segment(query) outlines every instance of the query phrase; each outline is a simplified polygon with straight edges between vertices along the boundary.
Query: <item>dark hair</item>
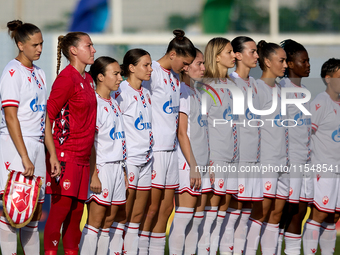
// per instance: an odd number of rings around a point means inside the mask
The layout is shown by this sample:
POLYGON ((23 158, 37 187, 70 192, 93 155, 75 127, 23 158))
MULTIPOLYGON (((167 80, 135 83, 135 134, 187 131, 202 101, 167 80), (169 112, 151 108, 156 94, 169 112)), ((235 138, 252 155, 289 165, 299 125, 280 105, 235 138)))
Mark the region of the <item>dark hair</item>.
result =
POLYGON ((299 43, 295 41, 290 39, 286 39, 280 43, 281 46, 285 51, 287 55, 287 62, 295 60, 294 59, 295 55, 299 52, 305 51, 307 52, 304 46, 299 43))
POLYGON ((30 36, 35 35, 33 34, 41 32, 41 30, 36 26, 30 23, 23 23, 22 21, 18 20, 14 20, 7 23, 8 31, 9 34, 12 39, 14 39, 14 40, 17 45, 19 41, 20 42, 24 43, 29 40, 30 40, 30 36))
POLYGON ((166 53, 168 53, 173 50, 175 51, 177 55, 187 57, 185 56, 190 56, 194 58, 196 57, 196 49, 192 42, 185 36, 185 32, 182 30, 176 29, 178 30, 174 30, 173 33, 176 36, 170 42, 167 49, 166 53))
POLYGON ((273 43, 267 43, 266 41, 262 40, 257 44, 257 49, 259 57, 259 65, 261 69, 261 70, 265 71, 267 67, 266 67, 265 63, 265 59, 270 59, 270 55, 274 53, 275 54, 277 49, 278 49, 282 48, 277 44, 273 43))
POLYGON ((69 49, 72 45, 73 46, 77 47, 78 43, 80 40, 82 36, 88 36, 88 34, 83 32, 70 32, 64 36, 62 35, 58 37, 57 59, 57 74, 59 73, 61 56, 61 51, 65 57, 69 60, 70 60, 69 49))
POLYGON ((321 75, 323 82, 327 85, 326 81, 325 80, 325 76, 327 75, 331 75, 336 72, 340 69, 340 59, 330 58, 322 65, 321 71, 321 75))
POLYGON ((246 36, 239 36, 235 38, 231 41, 231 44, 233 48, 233 50, 235 53, 238 52, 242 53, 244 49, 244 43, 249 42, 253 42, 255 41, 251 38, 246 36))
POLYGON ((106 56, 102 56, 98 58, 97 58, 91 66, 90 69, 90 74, 95 83, 97 83, 97 78, 99 74, 103 74, 105 77, 106 68, 109 64, 118 62, 116 60, 110 57, 106 56))
POLYGON ((129 65, 131 64, 134 66, 136 66, 139 62, 141 57, 147 55, 151 56, 150 55, 148 52, 143 49, 137 48, 136 48, 128 51, 125 55, 123 59, 123 63, 121 66, 122 72, 122 76, 129 77, 130 75, 129 65))

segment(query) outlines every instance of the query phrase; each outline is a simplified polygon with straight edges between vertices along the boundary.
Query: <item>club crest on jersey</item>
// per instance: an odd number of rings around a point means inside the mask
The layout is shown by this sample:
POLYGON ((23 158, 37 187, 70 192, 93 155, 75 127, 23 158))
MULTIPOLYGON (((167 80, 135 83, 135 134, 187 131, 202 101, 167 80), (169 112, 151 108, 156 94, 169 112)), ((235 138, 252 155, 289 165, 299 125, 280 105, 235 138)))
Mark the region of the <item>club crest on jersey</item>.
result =
POLYGON ((265 189, 268 191, 271 189, 272 185, 270 181, 267 181, 265 184, 265 189))
POLYGON ((166 85, 167 83, 167 81, 164 77, 164 81, 166 85))
POLYGON ((106 107, 103 108, 108 112, 108 108, 106 107))
POLYGON ((340 142, 340 124, 338 128, 338 129, 334 131, 333 131, 331 136, 333 141, 338 142, 340 142))
POLYGON ((224 185, 224 180, 223 179, 219 179, 218 184, 218 185, 221 190, 224 185))
POLYGON ((165 102, 163 106, 163 111, 167 114, 173 114, 171 113, 177 114, 179 111, 179 106, 173 106, 172 103, 172 96, 170 96, 169 101, 165 102))
POLYGON ((31 84, 31 77, 28 77, 28 80, 31 84))
POLYGON ((150 105, 151 105, 151 100, 149 94, 146 94, 146 96, 150 105))
POLYGON ((129 182, 133 182, 135 178, 135 176, 133 172, 130 172, 128 176, 129 182))
POLYGON ((109 192, 107 188, 105 188, 102 192, 104 198, 107 198, 109 194, 109 192))
POLYGON ((243 193, 245 189, 244 185, 240 184, 238 188, 240 194, 242 194, 243 193))
POLYGON ((324 196, 322 200, 322 203, 325 205, 327 205, 329 201, 329 198, 326 196, 324 196))
POLYGON ((11 78, 14 74, 16 70, 11 69, 10 71, 9 69, 9 71, 11 78))
POLYGON ((152 181, 156 176, 156 171, 154 170, 152 170, 152 181))
POLYGON ((66 191, 67 190, 70 188, 71 184, 71 183, 67 178, 63 183, 63 187, 66 191))
POLYGON ((140 112, 139 117, 135 120, 135 124, 134 124, 136 129, 138 130, 151 129, 151 123, 149 122, 144 122, 142 112, 140 112))
POLYGON ((34 99, 30 102, 30 107, 33 112, 42 111, 40 112, 45 112, 46 108, 46 105, 42 104, 40 104, 42 105, 38 104, 38 95, 36 92, 36 95, 34 99))
POLYGON ((134 97, 135 101, 139 101, 138 100, 136 95, 132 96, 134 97))

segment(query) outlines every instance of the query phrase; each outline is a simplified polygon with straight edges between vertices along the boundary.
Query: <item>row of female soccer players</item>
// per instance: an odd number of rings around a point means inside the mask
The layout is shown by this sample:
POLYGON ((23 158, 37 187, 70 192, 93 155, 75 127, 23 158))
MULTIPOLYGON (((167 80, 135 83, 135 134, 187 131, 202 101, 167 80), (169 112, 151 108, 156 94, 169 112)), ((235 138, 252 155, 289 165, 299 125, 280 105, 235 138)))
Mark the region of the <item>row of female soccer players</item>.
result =
MULTIPOLYGON (((183 31, 175 31, 176 37, 170 42, 166 55, 152 64, 148 53, 140 49, 128 51, 123 62, 123 72, 127 79, 115 94, 116 101, 110 97, 110 92, 117 90, 121 79, 121 69, 115 60, 105 57, 100 58, 93 64, 95 51, 88 35, 83 33, 71 33, 59 38, 58 62, 60 63, 60 49, 71 63, 57 77, 47 104, 47 111, 51 121, 55 125, 53 137, 56 153, 51 148, 52 175, 58 175, 58 163, 54 160, 56 155, 61 164, 62 170, 59 178, 54 180, 47 174, 47 191, 52 194, 52 205, 45 232, 45 254, 56 254, 60 235, 60 227, 63 222, 63 243, 67 254, 77 253, 80 234, 77 224, 80 220, 84 200, 89 201, 89 216, 80 246, 83 252, 105 253, 102 249, 120 253, 123 245, 123 233, 125 226, 124 251, 135 253, 138 248, 140 254, 159 254, 164 252, 166 223, 172 209, 172 200, 176 188, 176 212, 170 236, 170 252, 175 255, 185 248, 190 253, 194 253, 198 241, 198 254, 216 250, 221 236, 222 241, 220 247, 222 253, 228 231, 235 232, 230 226, 239 217, 242 198, 241 194, 252 194, 243 198, 254 201, 248 237, 250 241, 255 232, 255 242, 248 241, 246 251, 256 250, 259 231, 252 222, 261 223, 269 212, 270 216, 263 233, 262 249, 267 250, 266 243, 277 243, 270 240, 277 229, 271 221, 271 217, 277 221, 284 199, 283 195, 270 193, 271 188, 276 184, 276 177, 264 182, 265 198, 261 201, 262 194, 252 187, 252 181, 261 179, 246 179, 235 187, 235 179, 223 177, 205 178, 191 168, 192 173, 186 166, 207 165, 207 142, 203 141, 202 148, 195 146, 193 139, 189 140, 188 130, 202 134, 202 139, 207 139, 205 125, 195 126, 196 118, 191 117, 198 111, 190 111, 189 97, 193 95, 193 102, 200 106, 200 94, 195 87, 189 88, 189 77, 196 79, 203 77, 214 78, 206 88, 213 90, 214 83, 229 83, 227 72, 237 60, 237 69, 233 76, 243 78, 234 80, 254 87, 254 93, 266 93, 267 84, 275 86, 274 78, 284 75, 286 55, 278 45, 261 42, 257 47, 250 38, 242 37, 234 39, 233 46, 225 38, 214 38, 207 45, 205 55, 205 68, 203 64, 203 56, 184 35, 183 31), (258 49, 265 86, 251 84, 252 79, 248 77, 250 68, 256 67, 258 49), (178 166, 175 148, 177 122, 179 143, 182 151, 178 166), (91 64, 91 74, 97 85, 95 97, 92 80, 85 70, 87 64, 91 64), (226 214, 232 193, 236 193, 239 188, 238 202, 232 202, 226 214), (125 205, 124 174, 127 174, 127 202, 125 205), (183 83, 180 87, 178 74, 183 71, 183 83), (277 205, 272 212, 269 206, 274 200, 277 205), (95 138, 95 153, 90 152, 95 138), (127 150, 129 154, 126 163, 119 163, 125 160, 127 150), (211 230, 211 223, 215 221, 216 226, 211 230), (87 188, 91 177, 89 195, 87 188), (228 226, 221 228, 222 222, 228 226), (178 180, 178 175, 185 175, 178 180), (144 211, 149 196, 149 203, 144 211)), ((38 68, 31 63, 40 57, 42 41, 40 30, 15 22, 16 26, 8 24, 20 51, 16 61, 27 67, 38 68), (13 34, 19 27, 25 36, 16 38, 13 34)), ((210 159, 223 165, 236 164, 238 156, 242 163, 242 143, 237 154, 233 148, 222 153, 225 146, 211 141, 210 159)), ((241 251, 244 245, 245 227, 250 210, 244 209, 235 233, 235 253, 238 241, 241 251), (238 227, 242 238, 237 238, 238 227)), ((29 232, 29 237, 22 242, 27 254, 37 247, 36 221, 21 233, 29 232)), ((13 229, 2 219, 2 240, 11 240, 11 242, 1 242, 2 249, 13 249, 13 229)), ((239 131, 233 127, 231 132, 225 129, 214 137, 238 147, 236 135, 239 131), (232 138, 223 135, 228 131, 232 138)), ((261 128, 261 161, 268 163, 263 155, 276 150, 264 147, 265 134, 272 132, 261 128)), ((256 130, 255 140, 249 162, 258 163, 259 130, 256 130)), ((227 90, 221 89, 215 95, 222 105, 232 99, 227 90)), ((303 47, 297 50, 293 47, 291 62, 299 62, 297 56, 302 53, 307 54, 303 47)), ((323 75, 332 77, 338 68, 327 64, 323 75)), ((215 111, 219 118, 221 107, 211 108, 208 112, 211 117, 215 111)), ((281 150, 279 156, 274 160, 273 164, 279 165, 283 154, 281 150)), ((228 246, 229 252, 234 250, 232 237, 228 246)), ((13 68, 4 71, 13 77, 13 68)), ((287 182, 281 193, 289 191, 287 182)), ((282 129, 274 131, 282 138, 282 129)), ((260 103, 269 104, 266 100, 259 98, 260 103)), ((3 103, 5 119, 7 106, 3 103)), ((210 131, 210 140, 215 136, 210 131)))

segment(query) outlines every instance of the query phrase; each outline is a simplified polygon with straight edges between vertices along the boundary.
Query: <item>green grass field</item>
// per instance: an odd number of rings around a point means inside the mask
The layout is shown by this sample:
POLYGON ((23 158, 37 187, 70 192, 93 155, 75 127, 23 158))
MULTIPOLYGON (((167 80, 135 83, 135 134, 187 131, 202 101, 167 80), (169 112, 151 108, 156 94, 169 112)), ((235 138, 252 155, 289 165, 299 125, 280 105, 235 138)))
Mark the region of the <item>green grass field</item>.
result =
MULTIPOLYGON (((44 255, 43 250, 43 232, 40 232, 40 254, 44 255)), ((24 255, 24 254, 21 247, 19 237, 18 240, 18 248, 17 255, 24 255)), ((338 254, 337 251, 338 249, 339 251, 340 241, 340 236, 338 235, 336 246, 336 250, 334 254, 338 254)), ((60 241, 59 246, 58 255, 62 255, 64 254, 62 246, 62 244, 60 241)), ((165 255, 167 255, 169 254, 168 249, 168 243, 166 243, 166 248, 165 255)), ((257 254, 257 255, 261 255, 260 249, 258 249, 257 254)), ((319 248, 316 254, 317 255, 321 255, 319 248)), ((281 254, 284 254, 283 249, 281 254)), ((300 254, 303 255, 303 253, 300 254)), ((284 248, 284 243, 283 246, 284 248)), ((0 253, 1 255, 1 251, 0 253)))

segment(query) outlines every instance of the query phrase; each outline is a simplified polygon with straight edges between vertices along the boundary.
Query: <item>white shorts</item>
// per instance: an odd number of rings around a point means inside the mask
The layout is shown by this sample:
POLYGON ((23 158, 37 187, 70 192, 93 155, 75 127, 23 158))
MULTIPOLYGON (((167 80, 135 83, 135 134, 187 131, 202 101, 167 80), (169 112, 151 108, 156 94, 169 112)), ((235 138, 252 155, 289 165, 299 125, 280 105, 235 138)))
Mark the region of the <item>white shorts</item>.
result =
POLYGON ((290 187, 289 182, 289 173, 281 172, 273 172, 269 173, 268 172, 264 173, 262 178, 263 192, 263 196, 267 198, 275 198, 287 200, 289 196, 289 191, 290 187))
POLYGON ((190 183, 190 170, 191 169, 188 168, 184 169, 180 169, 179 172, 179 186, 175 191, 176 194, 180 194, 184 192, 187 192, 193 195, 199 196, 203 193, 207 193, 212 191, 211 185, 210 182, 210 177, 208 172, 201 172, 201 185, 200 189, 197 189, 191 188, 190 183))
POLYGON ((314 197, 314 181, 312 175, 312 173, 304 173, 303 176, 301 188, 300 197, 300 201, 305 202, 312 202, 314 197))
POLYGON ((340 204, 339 178, 340 180, 339 174, 333 173, 314 173, 314 196, 313 203, 316 208, 320 211, 329 213, 333 213, 336 211, 340 211, 340 204))
POLYGON ((213 186, 212 184, 212 189, 214 193, 214 194, 219 195, 232 194, 236 194, 238 193, 237 184, 237 177, 238 163, 232 163, 220 161, 212 161, 210 162, 211 166, 211 170, 214 172, 215 176, 215 180, 213 186))
MULTIPOLYGON (((0 169, 0 195, 2 195, 6 186, 9 170, 13 170, 19 172, 24 172, 24 167, 20 156, 10 136, 8 135, 0 135, 0 160, 1 164, 0 169)), ((39 142, 36 138, 28 137, 23 137, 24 142, 27 150, 28 156, 35 168, 34 171, 34 175, 42 177, 43 183, 39 195, 38 203, 43 203, 45 195, 46 169, 45 152, 45 148, 43 143, 39 142)))
POLYGON ((238 183, 238 194, 233 195, 237 200, 244 201, 263 201, 263 189, 261 173, 259 167, 259 163, 251 162, 239 162, 238 183))
POLYGON ((122 167, 120 162, 116 162, 114 163, 106 163, 101 165, 97 165, 98 176, 101 182, 102 188, 102 192, 99 194, 95 193, 90 190, 90 184, 88 191, 88 198, 85 203, 95 200, 98 204, 106 206, 115 205, 120 205, 126 203, 126 191, 125 186, 124 171, 122 167))
POLYGON ((172 151, 157 151, 153 152, 153 158, 154 158, 152 170, 152 187, 162 189, 175 189, 179 187, 179 177, 178 162, 178 158, 177 149, 172 151))
POLYGON ((141 166, 138 166, 127 164, 126 168, 126 172, 129 183, 129 184, 128 188, 132 189, 141 190, 151 190, 151 171, 152 167, 153 159, 150 159, 147 163, 141 166))

